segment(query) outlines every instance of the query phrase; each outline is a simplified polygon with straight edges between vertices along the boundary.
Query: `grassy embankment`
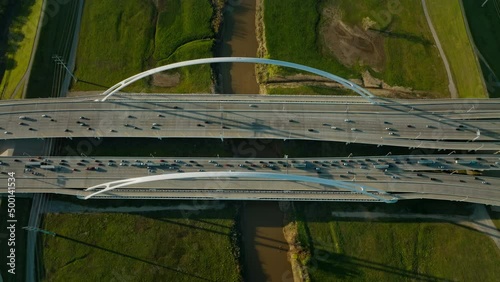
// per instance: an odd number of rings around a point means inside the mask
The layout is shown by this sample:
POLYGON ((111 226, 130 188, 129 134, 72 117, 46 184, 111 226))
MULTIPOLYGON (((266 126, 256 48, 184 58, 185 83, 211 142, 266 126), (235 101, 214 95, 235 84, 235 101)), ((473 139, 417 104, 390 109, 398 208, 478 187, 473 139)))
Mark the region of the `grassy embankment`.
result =
POLYGON ((32 52, 43 1, 41 0, 30 0, 28 1, 21 1, 7 6, 9 10, 5 10, 1 17, 7 17, 2 19, 2 23, 8 25, 5 38, 0 41, 0 56, 4 56, 0 60, 5 62, 0 65, 0 99, 21 99, 27 82, 23 79, 28 69, 32 52), (5 19, 13 19, 10 21, 5 19))
MULTIPOLYGON (((387 15, 389 1, 347 1, 343 0, 333 1, 318 1, 309 0, 305 1, 292 0, 298 3, 282 3, 278 1, 270 1, 264 0, 264 17, 267 51, 270 58, 286 60, 311 66, 333 73, 346 78, 360 78, 363 71, 368 70, 373 76, 383 80, 390 85, 404 86, 416 90, 429 92, 434 96, 449 97, 447 86, 445 69, 436 49, 432 42, 432 36, 426 22, 420 0, 402 1, 399 13, 391 14, 389 22, 381 22, 373 28, 377 30, 383 38, 385 54, 385 61, 383 69, 379 72, 359 63, 350 68, 341 64, 324 46, 320 31, 326 20, 321 13, 324 9, 333 7, 342 14, 342 21, 351 28, 356 27, 361 28, 363 18, 369 17, 376 22, 377 18, 372 15, 387 15)), ((278 68, 270 68, 269 75, 273 76, 277 74, 286 75, 294 72, 278 68)), ((280 92, 275 90, 269 89, 269 93, 280 92)), ((311 88, 312 93, 317 92, 311 88)))
POLYGON ((500 229, 500 211, 491 211, 491 210, 489 211, 490 217, 491 219, 499 231, 500 229))
POLYGON ((482 80, 482 75, 467 33, 459 1, 462 0, 427 0, 426 3, 433 23, 449 63, 456 87, 460 98, 483 98, 488 96, 482 80))
POLYGON ((55 10, 57 6, 57 12, 51 12, 46 15, 46 23, 43 27, 40 33, 39 43, 36 51, 26 98, 53 97, 57 96, 62 83, 62 79, 66 72, 61 66, 57 66, 53 56, 60 56, 63 61, 67 63, 70 53, 71 45, 73 41, 74 32, 78 10, 78 1, 66 1, 65 4, 58 4, 50 8, 55 10))
POLYGON ((414 280, 437 281, 497 281, 500 276, 498 266, 500 262, 500 253, 495 245, 487 236, 476 231, 453 223, 423 220, 379 219, 355 219, 335 218, 331 215, 331 211, 367 211, 366 207, 373 211, 398 214, 415 212, 424 213, 439 213, 439 210, 433 211, 431 207, 424 212, 421 208, 429 204, 436 207, 450 206, 453 211, 443 211, 450 216, 463 213, 463 209, 456 203, 446 203, 414 201, 387 206, 381 206, 361 204, 298 204, 298 238, 309 253, 302 258, 307 262, 307 268, 312 281, 339 281, 344 279, 370 281, 391 281, 414 280))
MULTIPOLYGON (((211 23, 211 19, 214 12, 209 1, 188 1, 172 0, 158 1, 160 6, 156 7, 152 1, 127 0, 125 4, 122 0, 104 1, 87 0, 85 6, 77 58, 77 68, 76 75, 81 80, 72 87, 71 91, 102 90, 130 76, 145 70, 158 66, 179 61, 212 56, 212 48, 215 35, 211 23)), ((180 70, 181 79, 179 85, 169 88, 152 86, 151 78, 144 79, 127 88, 128 91, 156 92, 206 92, 210 91, 211 81, 211 72, 209 64, 184 68, 180 70)))
MULTIPOLYGON (((465 10, 471 32, 476 46, 492 70, 496 77, 500 79, 500 51, 500 38, 498 35, 498 30, 500 30, 500 17, 495 7, 494 1, 489 1, 485 7, 481 7, 482 3, 472 0, 463 0, 465 10)), ((490 95, 490 97, 500 97, 500 81, 494 79, 494 76, 481 60, 481 66, 483 71, 490 95)))
POLYGON ((217 211, 204 211, 200 213, 174 211, 133 214, 46 214, 43 228, 57 234, 55 237, 43 235, 43 257, 46 281, 133 281, 236 281, 240 280, 237 262, 232 253, 231 231, 235 223, 234 219, 236 211, 233 206, 217 211))

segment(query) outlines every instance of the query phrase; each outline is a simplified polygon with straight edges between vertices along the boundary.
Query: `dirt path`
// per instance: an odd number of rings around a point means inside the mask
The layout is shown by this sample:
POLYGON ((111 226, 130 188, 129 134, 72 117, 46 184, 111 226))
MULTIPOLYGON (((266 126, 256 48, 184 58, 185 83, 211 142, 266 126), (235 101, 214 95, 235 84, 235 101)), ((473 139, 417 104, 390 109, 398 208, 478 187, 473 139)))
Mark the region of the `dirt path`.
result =
POLYGON ((445 66, 449 82, 449 83, 448 87, 451 95, 451 98, 459 98, 458 95, 457 89, 453 79, 450 66, 441 44, 436 31, 434 27, 427 8, 426 1, 427 0, 422 0, 422 5, 427 22, 430 29, 439 52, 445 66))
POLYGON ((332 212, 333 217, 350 218, 361 218, 368 219, 387 218, 410 219, 428 219, 445 221, 454 223, 460 226, 468 227, 477 230, 477 231, 490 237, 494 242, 500 251, 500 232, 491 220, 487 211, 484 205, 476 204, 474 212, 470 217, 462 216, 455 216, 436 214, 396 214, 376 212, 332 212))

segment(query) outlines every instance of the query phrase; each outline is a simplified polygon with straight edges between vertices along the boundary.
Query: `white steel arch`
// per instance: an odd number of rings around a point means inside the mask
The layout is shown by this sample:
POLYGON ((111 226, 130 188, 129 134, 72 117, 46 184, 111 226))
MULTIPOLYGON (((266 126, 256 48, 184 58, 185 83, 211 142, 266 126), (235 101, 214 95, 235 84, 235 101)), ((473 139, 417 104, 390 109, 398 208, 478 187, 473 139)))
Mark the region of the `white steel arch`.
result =
POLYGON ((150 176, 138 177, 114 181, 101 184, 87 188, 85 191, 91 191, 100 188, 105 188, 84 197, 84 199, 88 199, 96 195, 110 191, 114 189, 136 184, 156 181, 201 178, 215 178, 219 177, 228 178, 254 178, 267 179, 282 180, 306 182, 338 187, 344 189, 369 196, 381 201, 388 203, 393 203, 397 201, 397 198, 382 190, 367 186, 354 183, 315 177, 278 173, 243 172, 235 172, 227 171, 223 172, 202 172, 180 173, 173 173, 150 176), (378 193, 379 194, 370 193, 369 191, 378 193))
POLYGON ((348 88, 365 98, 371 103, 375 103, 371 98, 375 97, 371 92, 339 76, 311 67, 289 62, 277 60, 261 58, 243 57, 218 57, 216 58, 209 58, 190 60, 162 66, 148 70, 127 78, 111 87, 103 93, 101 94, 106 96, 99 101, 104 102, 111 96, 127 86, 141 79, 156 73, 181 67, 203 64, 216 63, 254 63, 275 65, 297 69, 312 73, 335 81, 348 88))

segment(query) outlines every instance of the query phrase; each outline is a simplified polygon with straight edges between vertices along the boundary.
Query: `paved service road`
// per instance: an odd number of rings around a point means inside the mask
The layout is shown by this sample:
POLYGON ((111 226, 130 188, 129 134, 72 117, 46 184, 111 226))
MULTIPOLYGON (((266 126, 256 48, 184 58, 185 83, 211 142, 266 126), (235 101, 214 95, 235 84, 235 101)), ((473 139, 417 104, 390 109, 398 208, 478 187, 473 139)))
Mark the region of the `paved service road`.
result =
MULTIPOLYGON (((426 156, 403 156, 348 158, 298 159, 213 159, 203 158, 181 159, 95 157, 97 158, 53 157, 46 160, 35 158, 5 157, 0 159, 2 163, 0 178, 6 178, 5 171, 16 171, 17 193, 54 193, 85 196, 91 193, 81 190, 92 186, 125 178, 138 177, 168 173, 176 173, 206 171, 241 171, 272 172, 319 177, 362 184, 394 194, 401 199, 426 198, 452 200, 457 200, 496 205, 500 205, 500 178, 459 174, 467 171, 500 170, 500 161, 497 155, 428 155, 426 156), (50 167, 41 168, 42 164, 50 167)), ((308 183, 263 179, 236 179, 232 178, 210 179, 205 178, 151 182, 120 188, 94 197, 178 198, 255 199, 338 200, 375 200, 365 195, 355 194, 345 190, 308 183)))
POLYGON ((287 96, 281 97, 259 96, 259 101, 252 101, 257 97, 238 95, 237 99, 221 95, 173 95, 168 98, 152 98, 148 95, 139 100, 134 95, 132 99, 112 99, 105 102, 86 101, 78 98, 26 100, 13 102, 7 101, 0 102, 0 136, 4 139, 39 138, 116 137, 143 137, 158 138, 181 137, 214 138, 261 138, 318 140, 439 149, 487 150, 500 150, 500 100, 410 100, 385 101, 375 105, 353 97, 328 98, 287 96))

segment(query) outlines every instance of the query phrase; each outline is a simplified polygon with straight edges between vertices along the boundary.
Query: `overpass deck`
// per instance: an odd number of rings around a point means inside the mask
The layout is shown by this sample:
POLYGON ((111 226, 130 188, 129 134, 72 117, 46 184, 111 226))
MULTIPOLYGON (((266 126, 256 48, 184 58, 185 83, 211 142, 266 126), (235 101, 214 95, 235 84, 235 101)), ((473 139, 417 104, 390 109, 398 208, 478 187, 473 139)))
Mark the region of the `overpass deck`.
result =
POLYGON ((0 102, 1 139, 43 138, 80 138, 133 137, 160 138, 185 137, 194 138, 259 138, 317 140, 424 148, 474 150, 500 150, 500 100, 440 101, 392 101, 375 105, 362 102, 354 98, 325 98, 309 97, 307 102, 300 98, 282 97, 278 98, 263 96, 257 101, 238 96, 238 100, 229 99, 223 100, 217 95, 199 95, 179 97, 175 95, 170 98, 161 100, 113 99, 103 103, 79 99, 43 99, 22 101, 18 103, 0 102))
MULTIPOLYGON (((0 179, 9 177, 4 173, 12 171, 16 172, 17 193, 48 193, 69 194, 83 197, 91 193, 81 190, 95 185, 125 178, 170 173, 179 173, 199 171, 254 171, 286 173, 332 179, 362 184, 391 193, 395 193, 402 199, 419 197, 454 200, 462 200, 495 205, 500 205, 500 179, 495 177, 459 174, 465 171, 500 171, 499 158, 495 155, 443 155, 441 156, 397 156, 379 157, 303 159, 221 159, 196 158, 190 159, 131 158, 101 157, 97 158, 51 157, 46 160, 34 158, 24 158, 16 157, 2 158, 0 179), (57 168, 48 167, 44 169, 36 162, 44 162, 57 168)), ((196 179, 153 182, 118 189, 95 197, 170 198, 197 198, 210 197, 220 199, 257 199, 270 198, 316 200, 371 200, 366 196, 316 184, 262 179, 223 178, 219 179, 196 179)))

